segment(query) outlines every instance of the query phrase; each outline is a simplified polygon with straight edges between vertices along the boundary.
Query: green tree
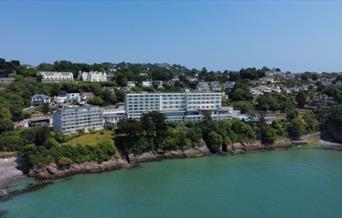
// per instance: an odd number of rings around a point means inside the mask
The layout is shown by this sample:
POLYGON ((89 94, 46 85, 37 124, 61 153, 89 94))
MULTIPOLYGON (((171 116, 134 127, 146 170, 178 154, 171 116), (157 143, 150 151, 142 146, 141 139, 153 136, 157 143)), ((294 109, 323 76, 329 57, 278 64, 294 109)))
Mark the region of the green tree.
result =
POLYGON ((305 131, 305 129, 303 121, 299 118, 293 118, 288 125, 287 129, 289 137, 296 140, 300 138, 300 137, 305 131))
POLYGON ((2 119, 4 118, 0 119, 0 133, 14 129, 14 124, 11 120, 7 119, 2 119))
POLYGON ((161 113, 156 111, 152 111, 144 114, 143 115, 141 119, 141 123, 144 128, 145 131, 148 136, 157 136, 161 135, 166 132, 165 131, 167 127, 167 125, 165 119, 165 115, 161 113))
POLYGON ((304 108, 304 107, 306 103, 306 97, 304 92, 299 92, 296 96, 295 98, 297 103, 298 107, 303 108, 304 108))
POLYGON ((316 116, 313 112, 308 112, 304 114, 303 118, 305 125, 306 132, 309 133, 314 132, 319 130, 319 126, 320 124, 316 116))
POLYGON ((60 166, 67 166, 73 163, 73 162, 70 158, 63 156, 57 159, 57 164, 60 166))
POLYGON ((96 96, 92 98, 89 102, 89 103, 93 105, 97 105, 101 106, 104 105, 104 102, 102 98, 98 96, 96 96))
POLYGON ((325 126, 330 136, 337 141, 342 143, 342 104, 331 107, 329 110, 327 118, 325 122, 325 126))
POLYGON ((270 144, 274 143, 275 139, 276 141, 277 135, 276 130, 275 130, 272 128, 268 126, 267 127, 261 130, 261 142, 264 144, 270 144))
POLYGON ((210 150, 210 151, 215 153, 215 152, 219 151, 220 146, 223 144, 223 140, 221 136, 214 131, 211 131, 208 135, 208 139, 207 144, 210 150))
POLYGON ((249 100, 253 99, 253 96, 248 85, 247 85, 243 83, 236 83, 233 88, 229 94, 229 96, 232 100, 237 101, 245 100, 249 100))
POLYGON ((12 115, 9 109, 10 108, 5 107, 1 107, 0 112, 0 119, 6 119, 10 120, 12 119, 12 115))

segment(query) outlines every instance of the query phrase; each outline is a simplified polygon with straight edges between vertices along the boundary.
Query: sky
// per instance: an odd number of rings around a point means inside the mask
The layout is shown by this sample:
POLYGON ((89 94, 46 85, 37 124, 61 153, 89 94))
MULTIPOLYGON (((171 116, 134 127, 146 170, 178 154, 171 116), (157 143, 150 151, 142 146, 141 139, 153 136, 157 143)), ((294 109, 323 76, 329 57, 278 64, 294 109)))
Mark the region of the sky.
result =
POLYGON ((342 71, 342 1, 179 1, 83 1, 0 1, 0 57, 7 59, 19 59, 23 63, 36 65, 42 62, 52 62, 56 60, 69 60, 75 62, 95 63, 104 62, 162 63, 180 64, 190 68, 200 68, 205 67, 210 70, 236 70, 247 67, 276 67, 294 72, 311 71, 342 71))

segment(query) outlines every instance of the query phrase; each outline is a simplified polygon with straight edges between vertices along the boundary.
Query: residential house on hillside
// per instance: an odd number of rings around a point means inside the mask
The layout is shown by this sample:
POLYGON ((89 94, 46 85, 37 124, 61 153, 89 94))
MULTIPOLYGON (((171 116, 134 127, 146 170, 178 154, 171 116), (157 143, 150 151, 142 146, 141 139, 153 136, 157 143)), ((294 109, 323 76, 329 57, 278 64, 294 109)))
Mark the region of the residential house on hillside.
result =
POLYGON ((34 117, 30 119, 29 119, 28 123, 28 127, 32 127, 41 126, 51 127, 52 119, 51 117, 45 116, 42 116, 38 117, 34 117))
POLYGON ((219 92, 223 89, 222 88, 219 81, 213 81, 209 84, 211 85, 211 90, 215 92, 219 92))
POLYGON ((94 93, 90 92, 81 92, 80 95, 81 101, 87 102, 93 98, 95 97, 94 93))
POLYGON ((235 84, 236 83, 232 81, 228 81, 224 83, 224 89, 233 89, 233 88, 235 84))
POLYGON ((58 104, 62 104, 66 102, 67 101, 67 97, 65 96, 54 96, 54 97, 53 99, 54 103, 58 104))
POLYGON ((66 96, 68 102, 77 102, 77 103, 81 101, 80 93, 67 93, 66 96))
POLYGON ((163 81, 161 80, 154 80, 153 82, 153 86, 155 86, 157 88, 162 88, 163 86, 163 81))
POLYGON ((32 96, 31 101, 31 105, 36 106, 48 104, 49 106, 50 102, 50 97, 44 94, 36 94, 32 96))
POLYGON ((327 105, 335 103, 334 99, 333 98, 328 96, 324 94, 323 95, 319 95, 313 96, 313 97, 309 99, 308 104, 308 105, 312 106, 316 106, 327 105))
POLYGON ((274 69, 272 69, 265 72, 265 77, 269 78, 273 78, 277 76, 282 76, 282 72, 278 70, 274 69))
POLYGON ((262 94, 275 92, 280 93, 281 93, 281 90, 279 86, 271 85, 272 86, 268 86, 262 85, 264 86, 260 86, 253 88, 251 88, 251 91, 254 96, 262 95, 262 94))
POLYGON ((13 77, 0 77, 0 84, 9 84, 15 80, 15 78, 13 77))
POLYGON ((332 84, 334 80, 334 78, 320 78, 316 81, 320 82, 323 86, 328 86, 332 84))
POLYGON ((201 92, 208 92, 210 91, 210 87, 208 83, 209 82, 204 82, 202 81, 198 83, 197 90, 201 92))
POLYGON ((152 81, 142 81, 142 87, 147 88, 152 87, 152 81))
POLYGON ((127 84, 127 88, 130 89, 135 87, 136 85, 137 84, 133 81, 128 81, 127 84))
POLYGON ((81 72, 80 70, 78 77, 80 80, 90 82, 106 82, 107 80, 107 73, 105 72, 92 71, 88 72, 81 72))
POLYGON ((65 82, 69 82, 74 80, 72 72, 50 72, 42 71, 37 73, 38 76, 41 76, 43 84, 44 83, 54 83, 65 82))
POLYGON ((261 78, 257 81, 259 81, 259 84, 264 85, 266 85, 270 83, 274 83, 274 79, 272 78, 266 77, 262 77, 264 78, 261 78))

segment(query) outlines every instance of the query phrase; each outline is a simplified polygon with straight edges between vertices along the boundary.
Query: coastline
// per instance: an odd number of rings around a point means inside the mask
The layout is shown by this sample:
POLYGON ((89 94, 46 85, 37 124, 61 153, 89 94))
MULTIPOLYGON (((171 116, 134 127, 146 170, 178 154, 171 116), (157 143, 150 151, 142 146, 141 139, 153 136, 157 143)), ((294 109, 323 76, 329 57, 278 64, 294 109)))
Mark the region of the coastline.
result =
MULTIPOLYGON (((140 163, 158 161, 170 159, 175 159, 194 158, 208 156, 212 155, 206 145, 202 145, 204 146, 181 150, 168 151, 163 153, 151 152, 147 152, 140 154, 129 154, 128 157, 130 161, 129 162, 124 158, 118 154, 111 159, 101 163, 93 162, 87 162, 80 164, 72 164, 69 166, 60 168, 55 163, 44 166, 35 166, 29 170, 27 174, 23 174, 23 172, 17 169, 16 170, 21 172, 21 176, 14 176, 5 182, 7 183, 1 183, 5 180, 0 180, 0 189, 2 192, 0 195, 0 201, 5 201, 15 196, 25 193, 35 191, 53 183, 55 179, 67 178, 78 174, 99 173, 116 170, 133 168, 138 166, 140 163), (21 178, 27 178, 27 176, 35 178, 38 182, 35 184, 31 184, 23 189, 6 193, 6 187, 8 184, 21 178)), ((287 149, 299 146, 311 146, 315 148, 338 150, 342 150, 342 144, 323 141, 323 142, 327 143, 323 145, 320 137, 320 133, 318 132, 311 134, 302 136, 300 140, 296 141, 292 141, 287 138, 279 138, 272 144, 267 145, 263 144, 259 141, 244 143, 235 143, 227 146, 227 152, 222 151, 213 155, 230 155, 245 154, 263 151, 267 151, 277 149, 287 149)), ((12 168, 15 165, 11 165, 12 168)))
MULTIPOLYGON (((152 152, 152 151, 139 154, 128 154, 128 160, 119 154, 116 155, 110 160, 100 163, 93 161, 80 164, 72 164, 63 167, 59 167, 54 163, 44 166, 35 166, 28 171, 28 176, 41 180, 51 180, 68 177, 76 174, 95 173, 99 173, 108 171, 135 167, 139 165, 139 163, 157 161, 169 159, 173 159, 194 158, 212 155, 206 145, 199 147, 195 147, 184 150, 179 150, 167 151, 163 153, 152 152)), ((319 145, 320 141, 320 132, 302 136, 300 140, 296 141, 292 141, 287 138, 279 138, 272 144, 263 144, 259 141, 235 143, 227 145, 227 151, 220 151, 218 155, 232 155, 276 149, 287 149, 295 146, 308 145, 319 145)))
MULTIPOLYGON (((128 157, 129 161, 120 154, 113 156, 110 160, 100 163, 94 161, 77 164, 72 164, 63 167, 59 167, 54 163, 43 166, 35 166, 28 170, 27 176, 43 181, 51 181, 56 179, 69 177, 77 174, 98 173, 115 170, 133 168, 139 165, 139 163, 165 160, 168 159, 177 159, 203 157, 212 155, 206 145, 202 145, 204 146, 191 148, 184 150, 167 151, 163 153, 152 152, 152 151, 139 154, 129 154, 128 157)), ((328 142, 321 140, 319 132, 314 133, 302 136, 300 140, 294 141, 287 138, 279 138, 272 144, 263 144, 259 141, 243 142, 235 143, 227 145, 227 151, 220 151, 217 155, 231 155, 242 154, 261 151, 265 151, 275 149, 286 149, 297 146, 314 145, 320 148, 327 149, 342 150, 342 144, 328 142)), ((16 174, 8 174, 5 179, 0 180, 0 188, 5 186, 9 182, 22 178, 26 176, 23 172, 17 169, 17 165, 11 164, 11 169, 16 174)))

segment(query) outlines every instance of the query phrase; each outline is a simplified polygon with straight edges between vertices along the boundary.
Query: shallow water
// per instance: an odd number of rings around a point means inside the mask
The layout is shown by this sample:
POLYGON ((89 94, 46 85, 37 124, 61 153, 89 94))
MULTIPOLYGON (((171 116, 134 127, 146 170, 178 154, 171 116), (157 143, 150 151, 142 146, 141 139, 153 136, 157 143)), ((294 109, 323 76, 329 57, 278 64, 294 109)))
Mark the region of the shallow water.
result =
POLYGON ((220 157, 216 156, 193 159, 172 160, 142 164, 139 168, 109 172, 100 174, 79 175, 67 180, 58 180, 54 184, 40 190, 15 197, 8 201, 0 203, 0 208, 7 212, 6 217, 155 217, 283 217, 342 217, 342 152, 314 149, 292 149, 285 151, 264 152, 242 155, 220 157))

